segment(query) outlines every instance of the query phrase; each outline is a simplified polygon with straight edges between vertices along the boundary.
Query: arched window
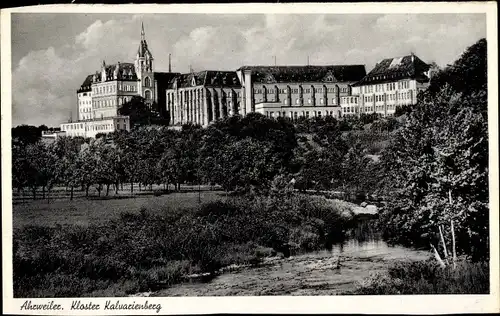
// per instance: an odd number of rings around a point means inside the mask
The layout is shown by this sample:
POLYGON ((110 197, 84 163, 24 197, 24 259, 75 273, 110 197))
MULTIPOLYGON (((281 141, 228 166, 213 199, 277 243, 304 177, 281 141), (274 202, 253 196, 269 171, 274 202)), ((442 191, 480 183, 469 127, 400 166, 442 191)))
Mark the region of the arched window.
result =
POLYGON ((151 79, 149 77, 145 77, 145 86, 147 87, 151 87, 151 79))
POLYGON ((151 92, 150 90, 146 90, 145 93, 145 99, 150 100, 151 98, 151 92))

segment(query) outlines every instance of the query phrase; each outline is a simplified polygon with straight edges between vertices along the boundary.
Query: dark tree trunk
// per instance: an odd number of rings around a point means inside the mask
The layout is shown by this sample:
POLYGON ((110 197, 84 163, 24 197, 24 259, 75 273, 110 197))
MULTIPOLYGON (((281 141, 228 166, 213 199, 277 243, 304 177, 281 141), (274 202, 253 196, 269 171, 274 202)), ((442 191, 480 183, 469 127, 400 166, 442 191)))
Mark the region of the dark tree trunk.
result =
POLYGON ((88 183, 85 188, 86 193, 86 197, 90 196, 89 195, 89 190, 90 186, 88 183))
POLYGON ((118 181, 115 185, 115 195, 118 195, 119 185, 118 181))
POLYGON ((42 186, 42 200, 45 199, 45 186, 42 186))
POLYGON ((73 200, 74 187, 72 186, 71 185, 70 194, 70 200, 73 200))
POLYGON ((140 182, 139 185, 139 191, 142 191, 142 187, 140 182))
POLYGON ((123 192, 123 182, 120 183, 121 189, 123 192))
POLYGON ((36 200, 36 187, 34 187, 33 189, 32 187, 33 196, 33 200, 36 200))
POLYGON ((110 184, 106 184, 106 196, 109 196, 109 190, 110 184))
POLYGON ((150 191, 153 191, 153 186, 154 185, 150 184, 150 191))
POLYGON ((102 186, 103 185, 99 184, 98 187, 97 191, 98 189, 98 195, 100 198, 101 194, 102 186))
POLYGON ((130 185, 131 185, 131 194, 133 194, 133 190, 134 184, 132 181, 130 185))

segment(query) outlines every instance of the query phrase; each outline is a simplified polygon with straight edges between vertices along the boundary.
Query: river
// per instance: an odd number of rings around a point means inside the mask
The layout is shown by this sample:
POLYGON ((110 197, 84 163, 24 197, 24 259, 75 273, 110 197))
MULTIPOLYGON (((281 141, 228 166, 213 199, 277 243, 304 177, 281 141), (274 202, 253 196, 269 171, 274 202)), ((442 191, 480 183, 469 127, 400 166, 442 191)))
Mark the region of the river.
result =
POLYGON ((429 252, 414 250, 398 246, 390 246, 383 241, 374 238, 370 240, 361 242, 354 239, 349 240, 341 245, 335 245, 332 250, 325 250, 307 253, 287 258, 269 258, 262 266, 254 267, 245 267, 232 272, 226 272, 205 283, 199 282, 189 282, 178 284, 151 294, 151 296, 223 296, 246 295, 250 296, 267 295, 336 295, 345 293, 356 288, 361 281, 373 273, 385 271, 389 264, 398 260, 426 260, 429 256, 429 252))

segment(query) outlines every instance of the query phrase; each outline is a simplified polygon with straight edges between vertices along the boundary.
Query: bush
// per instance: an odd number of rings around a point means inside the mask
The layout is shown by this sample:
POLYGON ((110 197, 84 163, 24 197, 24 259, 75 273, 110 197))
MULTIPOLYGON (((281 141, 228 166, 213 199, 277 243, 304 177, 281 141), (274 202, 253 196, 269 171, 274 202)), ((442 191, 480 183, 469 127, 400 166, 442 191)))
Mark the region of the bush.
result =
POLYGON ((459 261, 456 268, 449 266, 444 269, 440 268, 435 261, 429 260, 422 262, 400 262, 392 265, 387 272, 376 274, 363 281, 358 288, 352 294, 384 295, 391 294, 489 294, 489 265, 485 262, 478 262, 474 263, 467 261, 459 261))
POLYGON ((346 210, 323 199, 317 199, 293 193, 281 194, 275 192, 269 196, 238 197, 228 201, 209 202, 195 208, 154 214, 143 208, 136 212, 125 212, 117 219, 98 226, 94 225, 83 227, 71 225, 52 228, 30 226, 14 231, 15 250, 14 255, 14 290, 16 296, 74 296, 107 294, 120 296, 129 291, 147 291, 178 282, 186 275, 203 272, 215 273, 223 267, 235 264, 257 264, 265 258, 281 252, 286 256, 293 252, 319 249, 324 245, 343 238, 349 228, 351 217, 346 210), (115 284, 124 284, 125 290, 120 289, 115 284), (50 280, 55 274, 59 277, 50 280))

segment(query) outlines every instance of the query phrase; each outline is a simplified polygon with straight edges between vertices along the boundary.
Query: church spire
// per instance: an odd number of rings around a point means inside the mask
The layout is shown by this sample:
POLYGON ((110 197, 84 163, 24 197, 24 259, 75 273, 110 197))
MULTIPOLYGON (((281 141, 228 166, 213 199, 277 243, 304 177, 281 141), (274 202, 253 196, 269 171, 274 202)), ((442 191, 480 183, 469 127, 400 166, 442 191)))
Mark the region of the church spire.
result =
POLYGON ((147 43, 145 36, 144 25, 142 21, 141 23, 141 39, 138 51, 138 56, 141 57, 145 57, 146 55, 150 55, 148 56, 151 57, 151 54, 148 48, 147 43))

